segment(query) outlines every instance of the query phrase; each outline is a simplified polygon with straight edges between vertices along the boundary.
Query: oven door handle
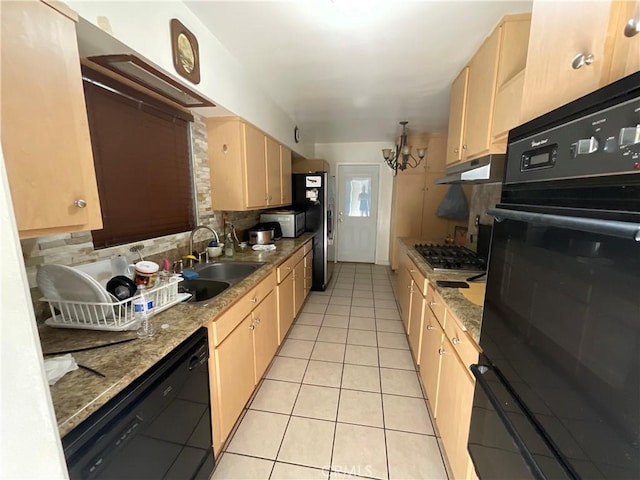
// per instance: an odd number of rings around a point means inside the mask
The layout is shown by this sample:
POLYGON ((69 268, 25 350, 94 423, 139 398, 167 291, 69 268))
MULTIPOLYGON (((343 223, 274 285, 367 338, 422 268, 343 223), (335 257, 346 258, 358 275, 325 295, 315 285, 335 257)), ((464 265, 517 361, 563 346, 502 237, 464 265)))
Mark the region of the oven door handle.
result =
POLYGON ((622 238, 628 240, 640 241, 640 224, 617 221, 588 218, 564 216, 552 214, 545 214, 499 208, 491 208, 487 210, 487 214, 495 218, 499 222, 505 219, 541 224, 556 227, 593 233, 622 238))
POLYGON ((483 375, 490 368, 484 365, 472 364, 470 370, 476 379, 476 383, 480 386, 489 400, 508 433, 513 440, 536 479, 546 480, 546 478, 542 471, 535 460, 532 454, 524 442, 522 438, 502 407, 501 403, 485 379, 483 375))

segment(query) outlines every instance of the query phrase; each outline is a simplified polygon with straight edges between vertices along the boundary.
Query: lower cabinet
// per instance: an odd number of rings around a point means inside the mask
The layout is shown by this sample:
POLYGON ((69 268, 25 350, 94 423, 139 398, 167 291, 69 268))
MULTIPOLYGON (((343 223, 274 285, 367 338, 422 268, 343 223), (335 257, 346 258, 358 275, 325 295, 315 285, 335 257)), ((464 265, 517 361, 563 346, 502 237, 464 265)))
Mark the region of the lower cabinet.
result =
POLYGON ((413 353, 415 361, 417 365, 421 364, 420 358, 422 341, 423 322, 426 303, 424 297, 416 285, 414 285, 411 290, 411 298, 410 317, 409 324, 410 328, 408 334, 410 347, 413 353))
POLYGON ((398 290, 396 293, 401 318, 403 322, 406 332, 409 333, 410 329, 410 317, 411 295, 412 279, 410 274, 405 265, 401 263, 398 273, 398 290))
POLYGON ((313 278, 313 252, 311 251, 306 253, 304 259, 304 283, 305 297, 309 295, 312 286, 313 278))
POLYGON ((415 343, 410 334, 409 339, 413 349, 419 348, 420 354, 420 375, 433 416, 442 440, 444 451, 455 479, 469 479, 473 472, 472 464, 467 450, 467 443, 475 383, 469 369, 469 365, 477 361, 478 351, 471 338, 454 315, 431 286, 429 286, 423 309, 421 343, 418 347, 414 347, 415 343))
POLYGON ((260 381, 277 350, 279 344, 277 319, 276 310, 276 294, 272 291, 267 296, 251 313, 252 321, 254 356, 255 361, 254 368, 255 373, 254 378, 256 384, 260 381))
POLYGON ((442 344, 444 332, 436 318, 430 307, 426 306, 424 310, 422 344, 420 359, 420 374, 429 404, 434 415, 437 409, 437 392, 440 373, 440 359, 439 350, 442 344))
POLYGON ((293 274, 294 278, 294 312, 296 316, 298 315, 306 298, 305 283, 305 276, 304 259, 296 264, 294 268, 293 274))
POLYGON ((253 335, 253 320, 249 314, 221 344, 214 349, 213 354, 216 382, 215 388, 217 404, 212 412, 214 417, 214 427, 218 426, 218 442, 215 441, 215 427, 214 431, 214 443, 220 446, 228 436, 252 393, 255 386, 253 335))
POLYGON ((292 324, 295 317, 294 310, 294 286, 295 278, 292 271, 277 285, 277 307, 278 329, 278 343, 282 342, 292 324))

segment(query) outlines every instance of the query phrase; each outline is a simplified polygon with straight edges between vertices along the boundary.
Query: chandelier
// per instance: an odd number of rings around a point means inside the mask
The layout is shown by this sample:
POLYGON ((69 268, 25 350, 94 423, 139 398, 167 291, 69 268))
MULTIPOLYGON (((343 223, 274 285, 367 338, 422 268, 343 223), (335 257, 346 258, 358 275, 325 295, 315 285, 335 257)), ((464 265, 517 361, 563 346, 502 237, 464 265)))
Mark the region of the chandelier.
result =
POLYGON ((395 176, 398 170, 404 171, 407 167, 416 168, 424 158, 426 153, 426 148, 417 148, 417 154, 419 158, 417 159, 411 154, 412 146, 407 144, 407 121, 401 121, 402 131, 399 143, 396 143, 395 153, 390 149, 382 149, 383 156, 387 164, 393 171, 395 176))

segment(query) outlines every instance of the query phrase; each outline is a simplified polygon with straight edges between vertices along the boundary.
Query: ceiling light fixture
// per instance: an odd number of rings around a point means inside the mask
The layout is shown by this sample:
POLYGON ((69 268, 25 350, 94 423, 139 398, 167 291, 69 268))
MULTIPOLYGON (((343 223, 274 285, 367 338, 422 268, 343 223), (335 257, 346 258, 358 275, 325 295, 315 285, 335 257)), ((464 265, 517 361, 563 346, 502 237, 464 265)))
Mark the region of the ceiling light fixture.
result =
POLYGON ((399 143, 397 142, 395 147, 395 152, 392 152, 392 149, 382 149, 383 156, 387 164, 393 171, 395 176, 398 170, 404 171, 407 167, 416 168, 424 158, 426 153, 426 148, 417 148, 417 154, 419 158, 417 159, 411 154, 412 146, 407 144, 407 121, 401 121, 402 131, 399 143))

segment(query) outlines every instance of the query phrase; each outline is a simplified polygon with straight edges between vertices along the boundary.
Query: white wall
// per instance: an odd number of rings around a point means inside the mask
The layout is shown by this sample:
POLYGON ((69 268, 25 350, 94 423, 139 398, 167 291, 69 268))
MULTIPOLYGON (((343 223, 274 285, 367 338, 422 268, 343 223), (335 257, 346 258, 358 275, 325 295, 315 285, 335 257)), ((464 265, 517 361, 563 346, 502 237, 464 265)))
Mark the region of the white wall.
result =
POLYGON ((41 348, 29 292, 6 174, 4 160, 0 149, 0 250, 2 254, 2 266, 0 270, 0 332, 1 337, 0 352, 0 389, 1 393, 0 426, 0 479, 38 479, 67 478, 67 470, 49 390, 44 371, 41 348))
MULTIPOLYGON (((315 158, 321 158, 327 160, 331 166, 331 173, 337 177, 339 164, 381 164, 380 171, 378 205, 378 214, 375 264, 389 265, 389 244, 393 177, 391 169, 386 165, 382 156, 381 148, 392 148, 393 142, 384 142, 340 143, 323 143, 315 145, 315 158)), ((338 184, 340 179, 336 178, 338 184)))
MULTIPOLYGON (((188 85, 230 112, 245 119, 302 155, 309 157, 313 155, 313 140, 311 132, 304 132, 300 144, 295 144, 293 137, 295 122, 293 112, 287 112, 274 102, 253 80, 239 63, 217 39, 183 3, 177 0, 147 1, 142 2, 67 0, 68 6, 93 25, 97 25, 98 17, 107 17, 114 38, 128 47, 124 51, 132 50, 149 60, 179 81, 188 85), (177 18, 194 34, 198 41, 201 61, 201 81, 196 87, 177 75, 173 66, 169 25, 172 18, 177 18)), ((123 52, 101 51, 106 48, 113 50, 118 42, 111 42, 99 31, 91 32, 85 28, 81 33, 80 47, 82 54, 119 53, 123 52)))

